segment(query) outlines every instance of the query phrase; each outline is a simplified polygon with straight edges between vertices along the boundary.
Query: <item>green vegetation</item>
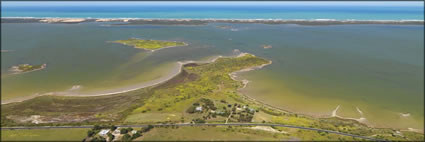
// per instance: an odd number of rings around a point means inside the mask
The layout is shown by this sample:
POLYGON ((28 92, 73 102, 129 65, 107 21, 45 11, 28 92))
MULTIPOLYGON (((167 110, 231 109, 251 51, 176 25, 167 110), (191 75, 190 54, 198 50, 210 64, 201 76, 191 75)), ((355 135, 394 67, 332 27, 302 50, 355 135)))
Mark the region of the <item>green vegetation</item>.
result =
POLYGON ((86 133, 88 129, 84 128, 65 129, 57 128, 55 129, 27 129, 5 130, 1 130, 1 141, 80 141, 86 137, 86 133))
POLYGON ((221 141, 245 141, 262 140, 260 141, 269 140, 269 141, 276 140, 282 140, 288 137, 283 135, 279 135, 273 136, 276 134, 265 131, 261 131, 235 127, 223 127, 219 126, 215 127, 201 126, 203 127, 195 127, 161 128, 156 128, 150 132, 149 132, 138 138, 134 141, 165 141, 169 140, 178 141, 221 141))
MULTIPOLYGON (((269 61, 248 54, 237 58, 219 58, 214 63, 202 64, 186 64, 179 75, 160 85, 153 87, 116 95, 96 97, 72 97, 44 96, 18 103, 2 105, 2 126, 43 125, 72 125, 95 124, 131 124, 154 123, 212 123, 237 122, 274 123, 330 130, 388 140, 423 140, 424 134, 404 131, 398 131, 391 129, 377 129, 368 127, 355 121, 335 118, 321 119, 300 115, 275 109, 244 97, 235 90, 243 86, 242 82, 233 80, 229 75, 230 73, 251 67, 269 63, 269 61)), ((208 132, 218 130, 212 127, 202 127, 209 136, 215 133, 224 137, 216 137, 225 140, 245 140, 245 138, 270 140, 268 139, 309 140, 359 140, 354 138, 320 132, 279 127, 273 128, 283 133, 263 134, 258 136, 246 137, 245 128, 230 129, 225 131, 220 128, 218 132, 208 132), (228 133, 230 137, 226 137, 228 133)), ((150 133, 142 129, 143 136, 136 139, 151 140, 161 140, 165 139, 172 140, 198 140, 197 136, 206 136, 199 134, 195 134, 200 127, 187 127, 183 129, 174 127, 170 128, 153 129, 150 133)), ((99 140, 96 129, 113 129, 113 126, 100 126, 90 132, 83 134, 99 140)), ((128 130, 122 133, 124 140, 135 139, 138 135, 130 134, 128 130)), ((256 130, 248 129, 250 135, 264 130, 256 130)), ((109 136, 103 136, 105 140, 109 136)))
POLYGON ((2 126, 16 126, 45 125, 59 125, 63 124, 72 125, 99 124, 105 124, 118 122, 122 119, 135 108, 143 104, 143 100, 148 98, 150 93, 145 89, 143 89, 121 94, 95 97, 76 97, 54 96, 43 96, 17 103, 13 103, 2 105, 1 110, 2 126))
POLYGON ((133 38, 130 39, 124 40, 118 40, 113 42, 118 43, 120 43, 126 45, 133 46, 136 48, 140 48, 149 50, 153 50, 170 47, 180 46, 184 46, 187 44, 183 42, 173 41, 168 41, 150 40, 145 40, 133 38))
MULTIPOLYGON (((128 118, 132 118, 132 120, 138 120, 137 123, 148 122, 144 119, 137 119, 133 116, 137 116, 140 118, 146 118, 142 116, 157 116, 154 114, 180 113, 180 117, 176 117, 163 119, 158 119, 163 122, 177 123, 182 122, 179 118, 183 117, 186 122, 193 120, 200 122, 199 119, 214 121, 225 121, 232 108, 227 107, 229 104, 232 105, 238 102, 231 97, 238 98, 239 96, 235 90, 243 85, 241 82, 235 81, 228 75, 230 73, 251 67, 269 63, 269 61, 248 54, 244 56, 236 58, 220 58, 215 61, 215 63, 197 65, 199 64, 191 64, 185 65, 180 77, 156 89, 153 93, 152 97, 145 101, 144 105, 134 110, 128 118), (195 111, 196 107, 201 107, 201 110, 195 111), (226 103, 222 103, 222 100, 227 100, 226 103)), ((126 122, 136 122, 127 119, 126 122)))
POLYGON ((266 141, 289 141, 310 140, 308 141, 317 140, 329 140, 329 138, 334 138, 334 140, 344 140, 348 141, 359 140, 348 136, 342 136, 334 134, 320 133, 313 131, 299 130, 291 128, 287 128, 285 131, 273 130, 274 128, 271 129, 274 131, 268 130, 254 129, 254 127, 227 126, 200 126, 198 127, 186 127, 164 128, 157 128, 150 132, 146 133, 141 137, 134 140, 139 141, 151 141, 149 140, 162 141, 173 140, 180 141, 190 140, 201 141, 266 141))

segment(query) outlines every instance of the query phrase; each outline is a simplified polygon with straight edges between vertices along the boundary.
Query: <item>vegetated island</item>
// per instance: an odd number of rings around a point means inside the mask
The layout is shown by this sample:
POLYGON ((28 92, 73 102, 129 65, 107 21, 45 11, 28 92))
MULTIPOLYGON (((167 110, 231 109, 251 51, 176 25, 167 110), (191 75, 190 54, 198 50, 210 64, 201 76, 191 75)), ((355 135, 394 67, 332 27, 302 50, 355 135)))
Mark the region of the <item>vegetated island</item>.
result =
POLYGON ((231 28, 233 27, 224 25, 215 26, 218 28, 221 29, 233 29, 231 28))
MULTIPOLYGON (((91 130, 82 130, 81 137, 88 141, 94 140, 160 140, 242 140, 249 135, 252 139, 263 140, 305 140, 316 141, 320 140, 359 141, 365 139, 328 132, 330 131, 366 137, 374 139, 402 141, 407 140, 415 141, 423 140, 424 134, 416 132, 386 128, 372 128, 353 120, 348 120, 335 117, 327 118, 317 118, 298 114, 274 108, 240 94, 237 90, 245 86, 244 82, 233 79, 236 72, 262 68, 272 62, 249 54, 243 54, 233 58, 218 58, 210 63, 186 63, 179 74, 172 79, 156 86, 113 95, 90 97, 64 96, 41 96, 21 102, 5 104, 1 107, 1 117, 2 135, 2 140, 9 140, 15 138, 19 130, 5 130, 5 127, 16 126, 75 126, 94 125, 91 130), (213 124, 234 124, 234 126, 216 126, 196 125, 204 123, 213 124), (269 126, 264 126, 260 124, 275 124, 286 125, 291 127, 269 126), (223 134, 230 134, 235 137, 227 137, 223 134), (209 135, 204 137, 197 137, 206 133, 209 135), (252 126, 237 124, 254 124, 252 126), (144 124, 143 128, 135 128, 144 124), (300 129, 296 127, 302 127, 307 129, 300 129), (191 123, 195 125, 183 125, 191 123), (313 129, 327 130, 319 131, 313 129)), ((25 134, 32 133, 37 134, 41 129, 23 130, 25 134)), ((58 129, 54 131, 68 131, 71 129, 58 129)))
POLYGON ((126 40, 122 40, 112 41, 115 43, 119 43, 125 45, 132 46, 135 48, 139 48, 153 51, 165 48, 175 47, 180 46, 187 46, 188 44, 184 42, 176 41, 170 41, 152 40, 148 40, 133 38, 131 38, 126 40))
POLYGON ((47 66, 47 64, 34 65, 26 64, 21 64, 19 65, 13 66, 8 70, 10 71, 14 74, 26 73, 28 72, 40 70, 45 69, 47 66))

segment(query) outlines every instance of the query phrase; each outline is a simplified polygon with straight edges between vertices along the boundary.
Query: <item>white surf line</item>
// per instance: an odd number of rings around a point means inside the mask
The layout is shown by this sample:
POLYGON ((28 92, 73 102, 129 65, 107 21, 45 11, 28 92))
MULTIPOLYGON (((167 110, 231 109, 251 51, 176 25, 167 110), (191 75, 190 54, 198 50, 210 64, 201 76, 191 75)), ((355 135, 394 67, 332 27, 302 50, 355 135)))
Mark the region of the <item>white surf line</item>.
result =
MULTIPOLYGON (((391 19, 385 20, 373 19, 369 20, 353 19, 319 19, 321 18, 315 19, 293 19, 271 18, 257 18, 253 19, 233 18, 147 18, 125 17, 118 18, 110 17, 101 18, 89 17, 15 17, 11 16, 9 17, 3 17, 0 19, 34 19, 48 21, 55 21, 71 20, 72 22, 78 20, 84 19, 85 20, 95 20, 95 22, 103 22, 120 21, 127 22, 130 20, 139 20, 150 21, 157 20, 180 21, 233 21, 251 22, 260 21, 272 21, 276 22, 281 21, 285 22, 296 21, 316 21, 320 22, 325 21, 332 21, 353 22, 406 22, 415 21, 422 22, 425 20, 421 19, 405 19, 397 20, 391 19)), ((64 22, 68 22, 70 21, 66 21, 64 22)))

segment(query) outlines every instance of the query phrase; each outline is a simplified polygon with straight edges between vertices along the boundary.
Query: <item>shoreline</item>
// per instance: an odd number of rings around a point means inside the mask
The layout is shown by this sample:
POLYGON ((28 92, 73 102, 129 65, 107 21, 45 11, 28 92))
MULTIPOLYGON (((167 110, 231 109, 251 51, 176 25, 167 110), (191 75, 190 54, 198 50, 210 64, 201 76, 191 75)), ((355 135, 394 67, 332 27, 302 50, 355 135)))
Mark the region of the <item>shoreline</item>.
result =
POLYGON ((87 22, 123 22, 119 24, 111 24, 114 25, 141 25, 145 24, 162 25, 205 25, 209 23, 247 23, 270 24, 287 24, 310 25, 329 25, 352 24, 384 24, 407 25, 424 25, 424 20, 413 19, 395 20, 371 20, 349 19, 249 19, 209 18, 77 18, 45 17, 2 17, 2 23, 54 23, 75 24, 87 22))
MULTIPOLYGON (((80 94, 76 92, 72 92, 76 90, 72 88, 64 91, 53 92, 43 93, 42 94, 38 93, 28 96, 13 99, 7 100, 6 101, 2 100, 1 104, 3 105, 5 104, 21 102, 41 96, 45 96, 49 95, 58 96, 80 97, 93 97, 100 96, 113 95, 117 95, 123 93, 134 91, 145 88, 152 87, 159 85, 168 81, 172 79, 181 73, 183 69, 184 65, 193 63, 202 64, 215 62, 217 59, 222 58, 231 58, 234 56, 224 56, 218 55, 220 56, 216 56, 211 59, 204 61, 195 61, 191 60, 187 61, 178 61, 177 63, 178 67, 172 70, 174 70, 174 71, 165 77, 149 81, 137 85, 133 85, 130 87, 126 87, 115 89, 113 89, 117 91, 106 90, 108 91, 98 91, 97 93, 89 94, 91 93, 85 94, 80 94), (103 93, 98 93, 100 92, 105 92, 103 93), (138 86, 136 87, 133 86, 138 86)), ((246 53, 241 53, 237 56, 248 54, 246 53)))
MULTIPOLYGON (((188 64, 200 64, 211 63, 215 62, 218 58, 236 58, 244 56, 250 53, 243 52, 236 56, 223 56, 219 55, 205 61, 195 61, 191 60, 185 61, 178 61, 177 63, 179 67, 175 69, 178 73, 172 73, 165 78, 161 78, 147 82, 143 83, 144 85, 129 89, 118 89, 122 91, 106 93, 98 93, 91 95, 76 95, 79 93, 72 93, 72 91, 78 90, 82 86, 74 86, 66 91, 58 92, 53 92, 41 94, 37 93, 33 95, 9 100, 11 101, 2 102, 2 105, 12 103, 22 102, 36 97, 50 95, 58 96, 81 97, 92 97, 112 95, 119 95, 119 94, 133 91, 145 88, 152 87, 165 83, 170 80, 177 76, 183 71, 183 67, 188 64)), ((318 118, 336 118, 344 120, 352 120, 356 122, 364 125, 371 128, 381 128, 381 127, 375 127, 366 123, 362 121, 364 119, 362 111, 357 108, 357 111, 363 116, 358 119, 352 118, 348 118, 342 117, 337 115, 337 110, 338 112, 339 104, 336 109, 332 111, 331 117, 324 117, 305 114, 305 113, 289 111, 263 102, 255 99, 245 94, 239 92, 238 94, 243 98, 241 99, 246 99, 251 102, 267 108, 281 112, 300 115, 309 117, 318 118)), ((272 64, 272 62, 270 59, 269 62, 264 64, 243 69, 228 74, 232 80, 244 83, 243 84, 243 87, 237 89, 237 91, 246 87, 249 81, 245 79, 240 80, 236 79, 238 73, 246 72, 254 70, 261 69, 266 66, 272 64)), ((401 131, 410 131, 414 132, 423 133, 423 131, 418 129, 410 128, 405 129, 398 129, 401 131)), ((383 129, 387 127, 382 127, 383 129)))
MULTIPOLYGON (((337 113, 340 106, 339 104, 333 111, 332 111, 330 115, 314 115, 308 114, 301 112, 292 111, 283 109, 284 108, 277 107, 273 105, 265 103, 265 102, 258 100, 239 91, 247 86, 250 81, 245 79, 237 79, 237 74, 240 73, 254 70, 261 69, 266 66, 272 64, 272 63, 271 59, 270 62, 259 66, 256 66, 248 68, 233 72, 229 74, 228 74, 232 80, 236 81, 241 82, 243 83, 243 87, 237 89, 238 93, 242 98, 252 102, 253 103, 261 106, 267 108, 281 112, 286 113, 295 114, 310 117, 321 119, 325 118, 335 118, 345 120, 351 120, 364 125, 371 128, 393 128, 391 127, 379 127, 367 122, 367 120, 364 116, 362 111, 357 107, 356 108, 357 112, 362 116, 359 118, 343 117, 338 115, 337 113)), ((398 129, 401 131, 409 131, 413 132, 424 133, 424 131, 419 129, 411 128, 406 128, 404 129, 398 129)))

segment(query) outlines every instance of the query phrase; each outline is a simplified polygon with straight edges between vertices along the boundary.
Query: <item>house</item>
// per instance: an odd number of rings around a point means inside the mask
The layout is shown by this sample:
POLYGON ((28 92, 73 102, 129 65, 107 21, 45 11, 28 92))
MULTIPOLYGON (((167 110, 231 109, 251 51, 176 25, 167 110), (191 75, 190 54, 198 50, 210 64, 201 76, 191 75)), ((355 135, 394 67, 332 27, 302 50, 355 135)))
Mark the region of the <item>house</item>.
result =
POLYGON ((202 106, 199 106, 194 109, 197 111, 202 111, 202 106))
POLYGON ((137 132, 137 130, 132 130, 131 132, 132 134, 136 134, 137 132))
POLYGON ((98 134, 101 136, 106 136, 106 134, 111 130, 109 129, 102 129, 98 134))

